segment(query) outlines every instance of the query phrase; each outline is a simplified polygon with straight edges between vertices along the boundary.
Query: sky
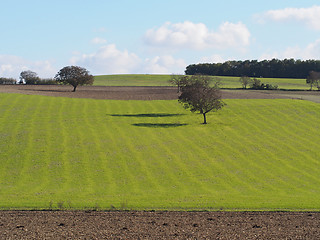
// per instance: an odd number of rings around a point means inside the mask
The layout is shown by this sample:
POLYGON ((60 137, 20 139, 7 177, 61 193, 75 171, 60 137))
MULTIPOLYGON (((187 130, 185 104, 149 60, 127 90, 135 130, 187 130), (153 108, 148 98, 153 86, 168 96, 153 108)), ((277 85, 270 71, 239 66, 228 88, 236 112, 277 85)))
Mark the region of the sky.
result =
POLYGON ((159 0, 154 1, 146 0, 54 0, 1 0, 0 29, 0 77, 12 77, 18 79, 21 71, 30 70, 36 72, 41 78, 52 78, 63 67, 73 65, 84 67, 94 75, 117 74, 183 74, 186 67, 190 64, 224 62, 230 60, 260 60, 276 58, 280 59, 291 58, 304 60, 311 59, 320 59, 320 0, 270 0, 266 1, 246 0, 226 0, 222 1, 208 0, 159 0))

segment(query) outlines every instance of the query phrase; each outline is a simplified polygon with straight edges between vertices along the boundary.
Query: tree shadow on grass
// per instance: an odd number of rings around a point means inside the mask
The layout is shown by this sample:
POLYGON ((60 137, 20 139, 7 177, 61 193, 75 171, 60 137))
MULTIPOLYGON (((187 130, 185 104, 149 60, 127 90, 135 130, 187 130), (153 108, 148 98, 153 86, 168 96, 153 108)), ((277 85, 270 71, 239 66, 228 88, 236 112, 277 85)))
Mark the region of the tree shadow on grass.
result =
POLYGON ((151 113, 149 114, 113 114, 110 116, 121 117, 171 117, 185 115, 183 114, 176 114, 160 113, 151 113))
POLYGON ((160 128, 165 128, 178 127, 187 125, 188 124, 172 123, 138 123, 134 124, 131 124, 134 126, 143 127, 160 128))

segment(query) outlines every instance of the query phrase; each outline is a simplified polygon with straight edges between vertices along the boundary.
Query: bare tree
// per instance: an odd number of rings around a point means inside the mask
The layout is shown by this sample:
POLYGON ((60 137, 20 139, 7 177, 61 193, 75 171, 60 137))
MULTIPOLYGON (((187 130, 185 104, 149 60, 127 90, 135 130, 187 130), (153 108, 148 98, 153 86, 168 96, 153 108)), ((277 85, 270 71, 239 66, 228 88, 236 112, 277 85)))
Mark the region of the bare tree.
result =
POLYGON ((172 75, 170 79, 169 78, 169 83, 173 85, 177 86, 177 92, 179 93, 181 91, 181 87, 185 84, 188 78, 186 75, 172 75))
POLYGON ((90 74, 89 75, 89 71, 84 68, 77 66, 68 66, 63 68, 56 74, 56 75, 54 79, 59 82, 65 84, 69 84, 73 86, 73 92, 75 92, 78 85, 82 86, 83 85, 92 85, 94 81, 94 77, 90 74))
POLYGON ((313 86, 313 85, 317 85, 318 90, 320 90, 319 84, 320 78, 320 72, 312 71, 310 71, 308 76, 306 80, 306 83, 309 84, 310 84, 310 90, 312 90, 313 86))
POLYGON ((181 88, 181 94, 178 101, 183 104, 186 109, 190 109, 191 112, 198 112, 203 115, 204 120, 203 124, 207 124, 206 114, 211 111, 216 111, 222 108, 225 104, 221 99, 221 95, 219 87, 217 82, 212 85, 212 78, 207 76, 199 75, 194 75, 185 82, 185 84, 181 88))
POLYGON ((242 85, 243 88, 246 89, 248 84, 249 84, 251 80, 250 77, 246 76, 241 76, 239 80, 239 81, 242 85))

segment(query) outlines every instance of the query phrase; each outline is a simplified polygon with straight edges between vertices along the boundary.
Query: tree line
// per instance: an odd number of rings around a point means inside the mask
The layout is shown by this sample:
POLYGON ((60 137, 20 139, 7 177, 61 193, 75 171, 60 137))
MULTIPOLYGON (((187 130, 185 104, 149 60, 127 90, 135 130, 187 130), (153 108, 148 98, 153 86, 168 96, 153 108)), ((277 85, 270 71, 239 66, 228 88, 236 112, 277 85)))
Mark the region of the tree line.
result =
POLYGON ((305 79, 309 75, 310 71, 320 71, 320 60, 309 60, 301 61, 303 60, 286 59, 282 60, 276 59, 266 60, 260 61, 256 60, 234 61, 227 61, 223 63, 208 63, 192 64, 187 66, 185 72, 186 75, 195 75, 197 74, 213 76, 242 76, 272 78, 296 78, 305 79))
POLYGON ((89 72, 89 71, 82 67, 76 66, 68 66, 63 68, 57 73, 53 79, 43 79, 39 77, 37 73, 30 70, 22 71, 20 74, 20 78, 19 82, 12 78, 0 78, 0 84, 17 84, 38 85, 49 85, 60 84, 69 85, 73 86, 73 92, 77 91, 76 90, 77 86, 86 85, 92 85, 94 81, 94 77, 89 72))

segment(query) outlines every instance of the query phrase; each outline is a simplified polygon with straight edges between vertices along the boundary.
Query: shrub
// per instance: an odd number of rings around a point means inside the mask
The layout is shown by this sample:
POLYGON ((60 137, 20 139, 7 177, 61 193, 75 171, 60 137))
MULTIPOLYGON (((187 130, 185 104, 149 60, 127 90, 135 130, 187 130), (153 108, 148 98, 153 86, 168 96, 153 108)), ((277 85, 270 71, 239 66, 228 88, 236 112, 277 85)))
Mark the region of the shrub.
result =
POLYGON ((278 88, 278 86, 277 85, 267 84, 262 83, 259 79, 254 78, 251 82, 250 87, 251 89, 260 90, 277 90, 278 88))
POLYGON ((2 77, 1 79, 0 77, 0 84, 16 84, 16 80, 12 78, 6 78, 2 77))

